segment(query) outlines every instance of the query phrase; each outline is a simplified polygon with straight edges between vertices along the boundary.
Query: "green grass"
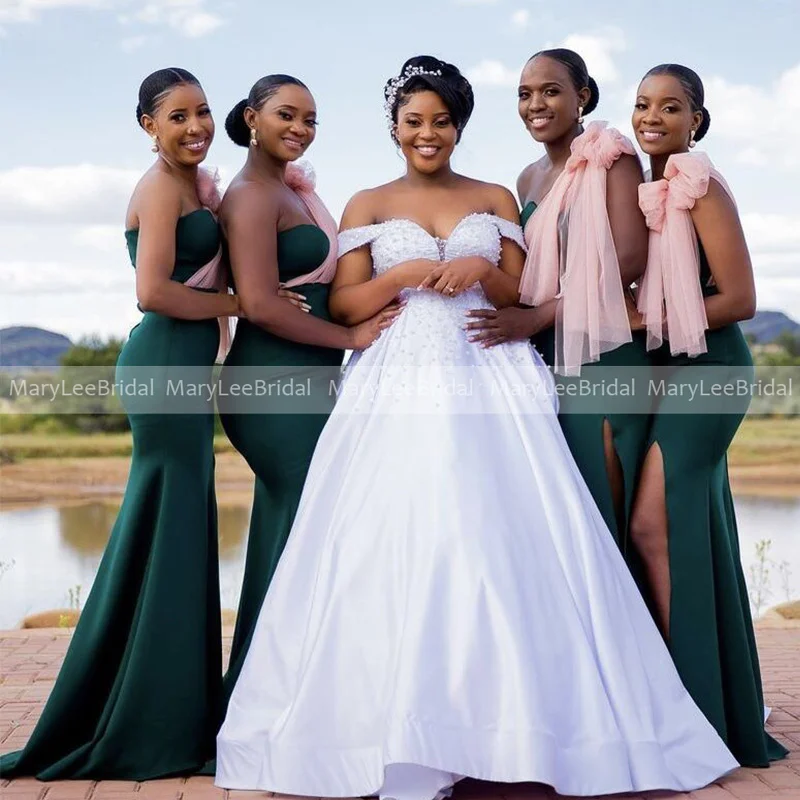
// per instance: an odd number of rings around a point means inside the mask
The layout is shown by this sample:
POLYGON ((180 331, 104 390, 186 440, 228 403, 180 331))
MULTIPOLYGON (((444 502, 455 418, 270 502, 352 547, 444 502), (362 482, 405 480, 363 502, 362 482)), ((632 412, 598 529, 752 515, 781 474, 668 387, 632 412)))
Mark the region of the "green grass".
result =
MULTIPOLYGON (((131 433, 86 434, 12 433, 0 436, 0 461, 10 462, 34 458, 129 457, 132 447, 131 433)), ((800 466, 800 418, 784 418, 778 419, 755 417, 746 420, 739 430, 729 452, 729 464, 737 466, 777 465, 782 464, 800 466)), ((233 447, 224 435, 215 436, 215 449, 217 453, 231 452, 233 447)))
MULTIPOLYGON (((132 449, 131 433, 95 434, 61 434, 15 433, 0 436, 0 461, 11 462, 34 458, 68 458, 130 456, 132 449)), ((215 441, 215 453, 232 452, 233 448, 225 436, 216 436, 215 441)))

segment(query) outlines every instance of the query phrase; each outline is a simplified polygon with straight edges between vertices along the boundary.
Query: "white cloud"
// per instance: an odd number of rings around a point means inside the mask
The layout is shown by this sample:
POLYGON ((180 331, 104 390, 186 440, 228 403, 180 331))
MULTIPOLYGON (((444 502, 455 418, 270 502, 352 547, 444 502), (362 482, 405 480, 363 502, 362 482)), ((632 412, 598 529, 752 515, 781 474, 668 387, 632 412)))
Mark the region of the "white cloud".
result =
POLYGON ((488 59, 484 59, 476 65, 470 68, 466 72, 467 77, 474 85, 497 86, 517 86, 519 81, 520 69, 512 69, 506 66, 500 61, 488 59))
POLYGON ((614 60, 614 55, 628 50, 624 32, 616 26, 606 26, 593 32, 571 34, 564 39, 562 46, 574 50, 584 58, 590 75, 600 84, 604 82, 611 83, 616 82, 620 76, 619 71, 614 60))
POLYGON ((106 253, 119 253, 124 245, 122 230, 122 225, 96 225, 82 226, 72 234, 72 242, 79 247, 89 248, 106 253))
POLYGON ((711 128, 715 136, 728 140, 742 148, 737 157, 738 162, 754 165, 769 163, 792 169, 800 169, 800 154, 797 150, 793 122, 800 113, 800 63, 780 74, 770 85, 764 86, 732 83, 721 77, 713 77, 705 82, 706 94, 706 104, 711 114, 711 128), (766 150, 776 155, 767 157, 766 150))
MULTIPOLYGON (((103 268, 53 261, 30 262, 26 261, 0 261, 0 278, 4 287, 4 293, 10 296, 17 295, 25 295, 60 294, 64 292, 87 290, 98 291, 122 291, 130 289, 134 279, 132 275, 133 269, 128 272, 118 269, 103 268)), ((73 313, 81 314, 80 309, 73 309, 73 313)))
POLYGON ((512 14, 511 21, 514 27, 520 30, 524 30, 528 27, 530 20, 530 11, 526 9, 519 9, 512 14))
MULTIPOLYGON (((163 25, 188 38, 197 38, 207 35, 224 24, 223 18, 209 10, 205 0, 148 0, 141 9, 134 10, 138 0, 0 0, 0 23, 29 23, 39 21, 44 12, 55 9, 90 8, 116 10, 119 23, 126 24, 133 22, 154 25, 163 25)), ((142 45, 141 37, 128 37, 122 44, 123 50, 128 52, 142 45)))
POLYGON ((124 224, 124 215, 131 192, 140 176, 140 171, 86 164, 81 165, 49 168, 37 167, 20 167, 0 172, 0 223, 37 223, 47 224, 57 222, 77 223, 86 225, 103 224, 124 224))
POLYGON ((79 7, 92 8, 101 8, 108 7, 108 0, 0 0, 0 23, 25 23, 38 21, 44 11, 60 8, 75 8, 79 7))
POLYGON ((205 0, 152 0, 135 14, 133 18, 143 23, 156 25, 163 24, 168 26, 181 35, 191 38, 197 38, 208 34, 223 24, 223 19, 205 9, 205 0))

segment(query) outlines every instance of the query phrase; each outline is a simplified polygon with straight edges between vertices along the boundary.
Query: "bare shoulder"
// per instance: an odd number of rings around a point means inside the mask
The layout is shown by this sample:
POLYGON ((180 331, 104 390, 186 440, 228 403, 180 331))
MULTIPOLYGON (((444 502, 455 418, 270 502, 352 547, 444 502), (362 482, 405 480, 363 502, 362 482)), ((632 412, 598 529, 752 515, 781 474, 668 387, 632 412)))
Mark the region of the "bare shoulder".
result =
POLYGON ((347 204, 343 213, 341 227, 343 229, 372 224, 378 221, 381 217, 380 210, 388 199, 397 188, 397 181, 392 182, 368 189, 361 190, 351 197, 347 204))
POLYGON ((609 169, 609 175, 613 175, 619 178, 635 178, 639 183, 643 182, 643 172, 640 160, 636 154, 622 153, 614 162, 609 169))
POLYGON ((172 176, 158 169, 150 168, 140 179, 133 190, 126 214, 126 227, 137 227, 139 221, 142 216, 149 216, 151 211, 153 215, 163 217, 172 216, 176 218, 181 215, 182 198, 180 185, 172 176))
POLYGON ((530 197, 535 182, 542 169, 542 159, 530 164, 523 169, 518 178, 516 186, 519 199, 521 203, 525 203, 530 197))
POLYGON ((518 219, 519 211, 517 201, 512 192, 506 187, 502 185, 473 179, 469 179, 471 186, 471 191, 475 193, 476 201, 481 205, 490 207, 486 210, 499 216, 518 219))
POLYGON ((701 215, 730 214, 738 215, 735 202, 731 196, 721 183, 712 176, 709 181, 707 193, 696 200, 692 213, 701 215))
POLYGON ((280 207, 280 200, 278 191, 274 191, 262 183, 246 179, 237 175, 226 190, 220 208, 220 216, 225 218, 235 213, 241 213, 246 210, 260 214, 277 212, 280 207))

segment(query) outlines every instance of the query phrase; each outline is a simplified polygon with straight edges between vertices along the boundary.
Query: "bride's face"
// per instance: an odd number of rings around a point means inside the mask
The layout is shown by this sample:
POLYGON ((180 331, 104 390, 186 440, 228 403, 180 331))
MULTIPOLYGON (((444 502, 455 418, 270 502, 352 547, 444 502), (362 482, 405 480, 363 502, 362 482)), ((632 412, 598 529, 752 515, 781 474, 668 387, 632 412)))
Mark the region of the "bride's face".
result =
POLYGON ((409 165, 419 172, 430 174, 435 172, 447 165, 456 146, 457 132, 448 109, 440 97, 433 91, 421 91, 411 95, 398 110, 396 134, 402 152, 409 165))

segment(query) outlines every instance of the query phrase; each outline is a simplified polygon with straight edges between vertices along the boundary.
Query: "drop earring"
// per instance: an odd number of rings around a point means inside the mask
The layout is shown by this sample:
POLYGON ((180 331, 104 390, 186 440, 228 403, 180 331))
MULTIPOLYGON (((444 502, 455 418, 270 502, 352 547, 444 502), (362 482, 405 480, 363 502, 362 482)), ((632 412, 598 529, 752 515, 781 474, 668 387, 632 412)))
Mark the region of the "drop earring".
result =
POLYGON ((584 121, 583 112, 583 106, 579 106, 578 109, 578 113, 577 122, 579 125, 583 125, 584 121))
POLYGON ((691 128, 689 142, 688 144, 689 148, 693 148, 696 146, 695 135, 695 130, 691 128))
POLYGON ((258 147, 258 140, 257 133, 255 128, 250 128, 250 139, 249 143, 251 147, 258 147))
POLYGON ((156 154, 159 150, 158 140, 156 136, 152 136, 152 142, 151 151, 156 154))

